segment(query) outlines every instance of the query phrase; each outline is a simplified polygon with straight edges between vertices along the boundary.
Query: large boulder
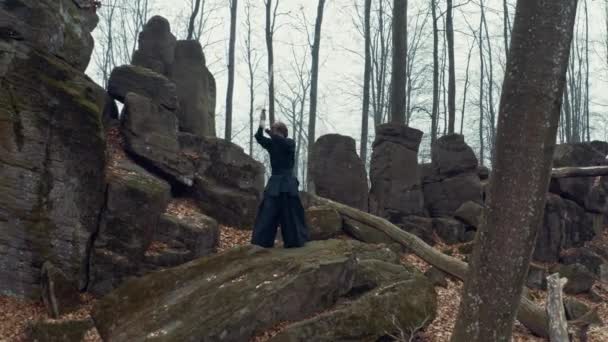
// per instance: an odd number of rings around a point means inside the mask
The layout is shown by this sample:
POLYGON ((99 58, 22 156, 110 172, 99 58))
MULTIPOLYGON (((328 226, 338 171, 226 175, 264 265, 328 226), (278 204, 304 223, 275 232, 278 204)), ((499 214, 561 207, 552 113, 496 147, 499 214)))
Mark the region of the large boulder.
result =
POLYGON ((580 264, 573 264, 569 265, 558 265, 550 271, 560 273, 560 277, 567 278, 567 282, 564 287, 564 292, 574 295, 589 292, 597 279, 598 278, 584 266, 580 264))
POLYGON ((467 202, 483 203, 483 189, 478 170, 478 162, 472 149, 466 144, 462 135, 453 134, 440 137, 432 146, 432 163, 424 165, 422 169, 422 174, 425 206, 431 217, 453 216, 458 209, 467 202))
POLYGON ((217 220, 221 223, 241 228, 249 228, 253 225, 264 187, 264 169, 263 165, 246 154, 242 148, 237 145, 218 138, 208 137, 202 137, 180 132, 179 137, 182 150, 185 154, 196 156, 197 165, 194 179, 193 190, 203 212, 217 220))
POLYGON ((112 72, 108 84, 108 93, 115 99, 124 103, 128 93, 135 93, 146 97, 152 99, 157 103, 170 110, 176 110, 179 106, 177 96, 177 89, 175 84, 163 75, 146 68, 130 65, 116 67, 112 72))
POLYGON ((485 210, 484 206, 476 202, 468 201, 461 205, 454 213, 454 217, 469 226, 471 226, 477 229, 481 228, 483 217, 485 210))
POLYGON ((574 247, 580 247, 586 242, 592 240, 596 234, 595 219, 596 215, 585 212, 584 208, 571 201, 562 198, 553 194, 548 194, 544 214, 544 220, 539 232, 533 258, 538 261, 549 262, 554 262, 559 260, 560 253, 562 250, 574 247))
POLYGON ((568 178, 551 179, 550 191, 562 197, 573 201, 584 208, 586 211, 604 214, 608 214, 608 177, 570 177, 568 178))
POLYGON ((482 186, 478 175, 474 173, 464 173, 435 182, 424 183, 424 198, 426 207, 429 213, 432 217, 453 216, 458 209, 465 203, 470 201, 476 203, 482 203, 482 186))
POLYGON ((177 133, 177 119, 174 112, 170 111, 146 97, 133 93, 128 93, 126 97, 122 120, 122 129, 127 151, 138 157, 140 163, 148 165, 174 180, 186 185, 192 185, 194 176, 195 166, 193 162, 181 154, 177 133))
POLYGON ((171 66, 174 61, 176 42, 176 38, 171 32, 170 24, 168 20, 160 16, 154 16, 145 24, 142 30, 139 34, 138 41, 138 48, 134 53, 132 60, 132 64, 153 70, 158 73, 168 76, 171 66))
MULTIPOLYGON (((128 282, 95 304, 92 316, 103 340, 122 341, 142 340, 151 336, 160 336, 163 341, 191 340, 202 341, 248 341, 255 333, 268 329, 281 322, 301 320, 332 307, 341 298, 355 290, 354 284, 366 284, 361 280, 359 263, 386 254, 377 247, 346 240, 329 240, 309 243, 306 247, 297 249, 264 249, 254 246, 240 247, 219 255, 200 259, 176 268, 163 270, 128 282)), ((375 315, 374 309, 387 309, 412 319, 404 324, 417 322, 424 312, 430 316, 434 313, 435 295, 431 285, 418 273, 404 271, 396 276, 394 285, 380 288, 360 287, 356 293, 370 292, 362 302, 357 301, 352 305, 357 306, 360 313, 335 317, 345 324, 348 318, 361 317, 359 322, 366 322, 365 315, 375 315), (383 295, 377 299, 373 298, 377 289, 383 295), (404 303, 395 306, 396 301, 404 303), (414 311, 408 314, 405 309, 414 311), (393 309, 387 307, 392 303, 393 309)), ((376 327, 387 327, 391 317, 386 317, 383 324, 376 327)))
POLYGON ((446 176, 451 176, 471 172, 476 172, 478 165, 478 161, 472 148, 466 144, 463 135, 455 134, 450 134, 441 137, 434 142, 431 149, 432 159, 432 165, 438 174, 446 176))
POLYGON ((93 38, 91 34, 99 20, 93 7, 84 5, 84 1, 66 0, 14 0, 0 2, 0 37, 21 40, 38 50, 46 52, 57 57, 66 62, 79 71, 83 72, 88 66, 94 45, 93 38))
MULTIPOLYGON (((83 287, 86 277, 85 256, 88 242, 98 223, 98 217, 104 198, 105 141, 101 117, 105 98, 103 90, 77 69, 53 55, 34 48, 29 44, 8 38, 0 40, 0 145, 0 230, 3 236, 0 240, 0 294, 39 298, 40 269, 45 261, 50 261, 65 273, 73 275, 83 287)), ((3 1, 0 20, 13 20, 16 16, 44 18, 44 10, 33 5, 40 3, 50 5, 51 1, 3 1)), ((67 1, 52 1, 62 3, 67 1)))
POLYGON ((557 144, 554 152, 553 163, 553 167, 580 167, 604 165, 608 165, 608 161, 606 159, 608 152, 608 143, 604 142, 596 141, 592 142, 565 144, 557 144))
POLYGON ((205 58, 200 43, 195 40, 188 40, 186 41, 178 41, 175 50, 175 60, 171 67, 169 76, 176 84, 179 97, 179 102, 180 108, 177 113, 179 120, 179 129, 184 132, 191 133, 200 136, 216 136, 215 118, 216 96, 216 86, 214 78, 205 65, 205 58))
POLYGON ((144 256, 154 237, 154 231, 159 219, 160 214, 165 210, 170 198, 170 186, 164 181, 155 177, 127 160, 119 162, 116 170, 109 177, 106 204, 102 215, 99 229, 96 233, 94 243, 91 250, 90 267, 91 272, 88 286, 90 291, 97 294, 105 294, 117 286, 128 277, 138 275, 144 263, 144 256))
POLYGON ((167 267, 173 267, 216 252, 219 242, 219 238, 220 232, 218 224, 214 219, 197 212, 194 212, 187 215, 183 215, 171 213, 164 213, 160 218, 155 232, 153 244, 156 243, 165 248, 155 249, 147 249, 145 257, 145 262, 150 270, 167 267))
POLYGON ((404 266, 377 260, 364 260, 359 263, 354 285, 357 290, 363 290, 367 292, 353 302, 346 305, 339 305, 334 309, 311 318, 291 325, 270 340, 274 342, 339 341, 375 341, 405 333, 410 338, 410 332, 431 322, 435 316, 436 306, 436 295, 429 281, 420 273, 404 266))
POLYGON ((365 211, 368 209, 368 187, 367 176, 365 165, 356 153, 356 144, 353 138, 337 134, 329 134, 321 137, 315 142, 308 166, 314 192, 318 195, 347 205, 365 211))
POLYGON ((385 124, 378 127, 375 142, 374 140, 370 174, 371 186, 369 201, 369 209, 370 213, 386 218, 393 222, 400 222, 403 217, 411 215, 424 215, 424 203, 417 155, 423 132, 400 124, 385 124))

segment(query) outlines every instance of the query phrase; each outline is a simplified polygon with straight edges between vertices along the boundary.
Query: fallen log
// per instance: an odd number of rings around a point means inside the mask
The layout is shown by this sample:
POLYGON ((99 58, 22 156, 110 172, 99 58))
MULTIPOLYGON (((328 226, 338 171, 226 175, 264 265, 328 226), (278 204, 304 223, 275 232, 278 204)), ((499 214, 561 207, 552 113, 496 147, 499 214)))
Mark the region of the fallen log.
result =
MULTIPOLYGON (((402 230, 387 220, 339 203, 311 194, 306 194, 308 203, 320 206, 329 206, 339 212, 342 216, 361 223, 378 230, 382 232, 392 239, 408 249, 428 263, 449 274, 463 281, 465 280, 468 269, 468 264, 456 258, 444 254, 427 244, 421 239, 414 235, 402 230)), ((521 303, 518 312, 517 319, 533 333, 538 336, 543 337, 549 337, 548 321, 546 311, 542 307, 537 305, 522 295, 521 303)))
POLYGON ((608 166, 595 166, 591 167, 572 167, 554 168, 551 174, 552 178, 559 178, 582 177, 587 177, 608 176, 608 166))
POLYGON ((567 281, 566 278, 561 278, 558 272, 547 277, 547 286, 548 294, 546 307, 548 316, 550 341, 553 342, 569 342, 568 325, 566 318, 563 301, 563 287, 567 281))

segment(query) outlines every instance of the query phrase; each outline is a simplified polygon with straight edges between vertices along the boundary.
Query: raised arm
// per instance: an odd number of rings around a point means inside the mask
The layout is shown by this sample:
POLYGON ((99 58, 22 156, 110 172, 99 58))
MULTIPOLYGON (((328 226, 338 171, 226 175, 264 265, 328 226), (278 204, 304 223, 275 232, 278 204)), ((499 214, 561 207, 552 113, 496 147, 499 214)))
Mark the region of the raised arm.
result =
POLYGON ((255 135, 255 138, 258 143, 265 149, 269 149, 272 143, 271 139, 264 137, 263 132, 264 134, 265 120, 266 116, 265 113, 265 109, 263 109, 261 113, 259 127, 255 135))

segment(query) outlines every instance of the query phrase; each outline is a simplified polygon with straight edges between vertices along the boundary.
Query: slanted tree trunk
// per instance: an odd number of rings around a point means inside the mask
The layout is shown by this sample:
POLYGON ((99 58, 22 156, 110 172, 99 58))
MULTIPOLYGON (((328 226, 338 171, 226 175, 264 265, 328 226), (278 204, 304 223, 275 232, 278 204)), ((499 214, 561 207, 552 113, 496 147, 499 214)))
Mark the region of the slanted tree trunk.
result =
POLYGON ((364 163, 367 164, 367 151, 368 147, 369 125, 370 92, 370 87, 372 70, 371 59, 371 0, 365 0, 364 17, 364 29, 365 51, 364 81, 363 90, 363 101, 362 124, 360 147, 360 156, 364 163))
POLYGON ((552 1, 536 0, 518 0, 510 51, 504 81, 499 114, 496 144, 496 157, 493 164, 493 171, 488 193, 487 211, 477 235, 477 241, 472 255, 470 268, 465 283, 459 314, 452 338, 454 342, 510 341, 515 317, 518 309, 524 283, 535 244, 538 229, 542 223, 544 208, 548 189, 566 72, 576 15, 577 0, 552 1))
POLYGON ((547 290, 548 294, 546 307, 549 321, 549 336, 551 342, 569 342, 568 331, 563 299, 563 287, 568 279, 564 278, 561 278, 558 272, 547 277, 547 290))
POLYGON ((455 132, 455 125, 456 97, 455 93, 456 91, 455 68, 454 45, 453 12, 452 0, 447 0, 446 32, 447 43, 448 47, 449 73, 448 84, 448 110, 449 114, 448 125, 448 133, 451 134, 455 132))
POLYGON ((236 32, 238 0, 231 0, 230 5, 231 20, 230 25, 229 51, 228 64, 228 82, 226 100, 225 135, 225 140, 230 142, 232 139, 232 122, 233 100, 235 68, 235 52, 236 32))
MULTIPOLYGON (((308 159, 310 160, 312 153, 316 135, 317 102, 317 98, 319 70, 319 59, 321 36, 321 31, 323 19, 325 0, 319 0, 317 10, 317 15, 315 25, 314 39, 311 52, 312 54, 311 80, 310 95, 310 109, 309 116, 308 139, 308 159)), ((310 186, 311 177, 308 174, 307 178, 310 186)))
POLYGON ((393 5, 393 15, 392 19, 393 41, 392 76, 391 81, 391 122, 405 124, 406 97, 407 65, 407 40, 406 36, 407 28, 407 0, 394 0, 393 5))

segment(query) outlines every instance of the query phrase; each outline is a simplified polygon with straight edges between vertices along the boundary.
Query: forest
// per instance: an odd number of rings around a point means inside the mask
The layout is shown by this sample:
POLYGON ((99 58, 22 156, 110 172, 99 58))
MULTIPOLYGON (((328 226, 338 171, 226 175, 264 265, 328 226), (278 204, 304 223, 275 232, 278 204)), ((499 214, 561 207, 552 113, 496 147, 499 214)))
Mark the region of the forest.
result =
POLYGON ((294 341, 474 341, 608 341, 608 123, 603 95, 608 62, 608 1, 484 0, 439 1, 375 0, 296 1, 288 0, 0 0, 0 341, 294 341))

